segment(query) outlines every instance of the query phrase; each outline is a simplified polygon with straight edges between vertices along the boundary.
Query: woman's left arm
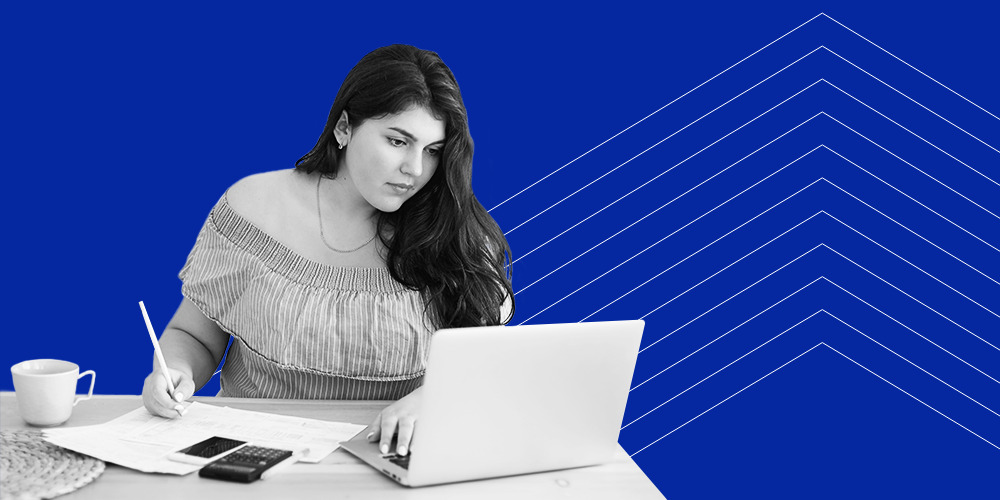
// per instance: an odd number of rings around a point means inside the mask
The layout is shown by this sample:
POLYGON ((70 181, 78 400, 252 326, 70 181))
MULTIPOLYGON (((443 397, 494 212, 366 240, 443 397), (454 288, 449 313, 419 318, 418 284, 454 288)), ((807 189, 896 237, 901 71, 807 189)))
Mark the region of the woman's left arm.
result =
POLYGON ((369 442, 380 442, 379 449, 382 454, 388 454, 392 439, 396 434, 397 442, 396 454, 403 456, 408 454, 410 450, 410 445, 416 421, 419 414, 422 397, 422 387, 416 389, 406 396, 388 406, 377 415, 369 427, 370 433, 366 436, 369 442))

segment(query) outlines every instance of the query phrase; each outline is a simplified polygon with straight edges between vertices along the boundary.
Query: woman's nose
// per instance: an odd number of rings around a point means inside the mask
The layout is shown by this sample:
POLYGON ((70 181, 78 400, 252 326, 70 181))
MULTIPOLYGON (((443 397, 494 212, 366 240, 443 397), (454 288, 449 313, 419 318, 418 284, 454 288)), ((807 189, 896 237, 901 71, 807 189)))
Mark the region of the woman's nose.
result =
POLYGON ((417 152, 406 156, 400 170, 404 173, 408 174, 414 177, 418 177, 422 174, 423 168, 423 160, 421 152, 417 152))

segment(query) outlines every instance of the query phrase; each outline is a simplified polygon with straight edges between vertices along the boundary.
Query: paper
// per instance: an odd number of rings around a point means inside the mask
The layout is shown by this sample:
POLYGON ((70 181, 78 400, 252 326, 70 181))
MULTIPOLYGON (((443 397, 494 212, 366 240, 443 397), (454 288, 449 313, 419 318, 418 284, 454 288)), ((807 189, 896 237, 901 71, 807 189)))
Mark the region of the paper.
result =
POLYGON ((165 458, 172 451, 213 436, 231 437, 263 446, 299 451, 298 461, 315 463, 320 461, 339 447, 339 442, 350 439, 366 426, 360 425, 270 414, 210 405, 194 402, 189 405, 184 417, 169 419, 151 415, 142 407, 104 424, 80 427, 52 429, 44 431, 46 441, 102 460, 145 472, 186 474, 199 470, 200 466, 175 462, 165 458))

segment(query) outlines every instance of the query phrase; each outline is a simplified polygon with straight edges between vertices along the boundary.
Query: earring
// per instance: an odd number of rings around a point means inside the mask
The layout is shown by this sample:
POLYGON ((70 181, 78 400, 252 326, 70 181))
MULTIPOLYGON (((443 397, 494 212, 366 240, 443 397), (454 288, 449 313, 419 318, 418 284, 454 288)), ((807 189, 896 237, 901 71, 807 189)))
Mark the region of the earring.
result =
POLYGON ((343 150, 344 146, 343 142, 342 144, 341 142, 338 149, 343 150))

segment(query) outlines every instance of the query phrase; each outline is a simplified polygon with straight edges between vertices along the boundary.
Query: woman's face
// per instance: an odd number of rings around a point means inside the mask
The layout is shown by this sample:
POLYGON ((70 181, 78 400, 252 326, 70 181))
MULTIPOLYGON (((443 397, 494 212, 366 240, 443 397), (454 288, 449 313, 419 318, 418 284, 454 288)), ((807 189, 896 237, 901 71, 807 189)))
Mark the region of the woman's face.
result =
POLYGON ((423 107, 413 107, 398 114, 366 120, 356 127, 351 127, 338 174, 348 178, 365 201, 380 212, 395 212, 408 199, 425 186, 438 167, 445 140, 445 123, 423 107))

